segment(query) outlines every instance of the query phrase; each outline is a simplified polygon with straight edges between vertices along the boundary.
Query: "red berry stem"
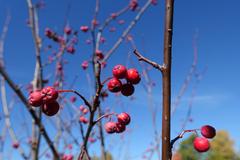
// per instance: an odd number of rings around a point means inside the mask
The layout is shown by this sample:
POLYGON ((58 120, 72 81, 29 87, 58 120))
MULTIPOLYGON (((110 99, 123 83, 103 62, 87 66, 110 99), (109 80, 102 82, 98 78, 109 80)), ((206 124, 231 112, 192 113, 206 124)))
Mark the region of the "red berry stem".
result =
POLYGON ((92 111, 92 104, 91 106, 90 102, 88 102, 86 98, 78 92, 75 90, 58 90, 59 93, 70 92, 74 93, 80 97, 88 107, 89 111, 92 111))
POLYGON ((105 79, 101 84, 103 85, 111 79, 114 77, 109 77, 105 79))
POLYGON ((112 112, 114 113, 105 114, 100 117, 95 121, 94 120, 94 125, 100 121, 100 120, 104 118, 112 115, 116 115, 117 117, 117 113, 116 113, 112 112))

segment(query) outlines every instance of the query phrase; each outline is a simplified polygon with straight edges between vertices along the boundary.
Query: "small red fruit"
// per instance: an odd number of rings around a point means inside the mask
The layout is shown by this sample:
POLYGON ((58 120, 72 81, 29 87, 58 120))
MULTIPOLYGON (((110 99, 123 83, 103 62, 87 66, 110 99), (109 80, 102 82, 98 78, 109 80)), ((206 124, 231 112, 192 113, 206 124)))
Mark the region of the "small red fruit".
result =
POLYGON ((135 11, 138 6, 138 1, 136 0, 131 0, 129 5, 131 10, 134 11, 135 11))
POLYGON ((14 142, 12 145, 12 147, 16 149, 19 148, 19 143, 18 142, 14 142))
POLYGON ((58 97, 58 91, 56 90, 52 87, 48 86, 48 87, 43 88, 41 92, 43 98, 43 102, 46 103, 54 102, 58 97))
POLYGON ((47 28, 45 30, 45 34, 48 38, 52 38, 54 35, 54 33, 51 29, 47 28))
POLYGON ((88 121, 84 116, 80 116, 79 121, 85 124, 89 123, 88 122, 88 121))
POLYGON ((85 70, 88 68, 88 61, 83 61, 81 65, 84 71, 85 70))
POLYGON ((121 133, 125 131, 126 127, 124 124, 118 122, 117 124, 116 122, 116 133, 121 133))
POLYGON ((130 96, 134 93, 134 89, 135 90, 133 85, 129 83, 125 83, 127 84, 123 84, 122 87, 121 93, 125 96, 130 96))
POLYGON ((121 91, 122 87, 122 84, 120 80, 116 78, 113 78, 109 80, 108 85, 108 90, 111 92, 115 92, 113 93, 121 91))
POLYGON ((140 75, 136 69, 132 68, 133 69, 128 69, 127 72, 127 79, 130 83, 134 84, 138 84, 139 83, 141 79, 140 75))
POLYGON ((210 143, 209 143, 208 139, 207 139, 203 137, 196 137, 194 140, 193 144, 195 149, 199 152, 204 152, 208 151, 210 147, 210 143))
POLYGON ((84 113, 82 114, 87 114, 88 113, 88 109, 86 108, 84 108, 82 112, 84 113))
POLYGON ((47 115, 48 116, 54 116, 58 112, 60 107, 57 101, 52 101, 54 102, 47 103, 43 105, 42 109, 43 113, 47 115))
POLYGON ((96 50, 96 52, 95 53, 98 59, 101 60, 104 58, 104 55, 101 50, 96 50))
POLYGON ((121 65, 117 65, 113 67, 112 73, 114 77, 119 79, 126 78, 127 72, 127 70, 125 66, 121 65))
POLYGON ((64 32, 68 35, 70 35, 72 32, 71 28, 67 26, 67 27, 64 28, 64 32))
POLYGON ((67 52, 73 54, 75 52, 75 48, 73 46, 69 46, 68 48, 67 46, 67 52))
POLYGON ((77 99, 75 96, 71 96, 70 99, 70 100, 73 104, 77 99))
POLYGON ((118 122, 124 125, 128 125, 130 123, 131 119, 128 113, 124 112, 122 113, 117 116, 118 120, 118 122))
POLYGON ((116 123, 114 122, 107 122, 105 125, 105 129, 107 133, 111 134, 116 132, 116 123))
POLYGON ((216 132, 215 128, 209 125, 205 125, 201 127, 201 132, 202 136, 204 136, 206 138, 211 138, 215 137, 216 133, 216 132))
POLYGON ((90 29, 89 28, 88 26, 81 26, 80 29, 81 31, 86 32, 90 29))
POLYGON ((28 100, 30 105, 35 106, 33 107, 37 107, 41 105, 42 105, 43 101, 41 91, 36 91, 32 92, 29 96, 28 100))

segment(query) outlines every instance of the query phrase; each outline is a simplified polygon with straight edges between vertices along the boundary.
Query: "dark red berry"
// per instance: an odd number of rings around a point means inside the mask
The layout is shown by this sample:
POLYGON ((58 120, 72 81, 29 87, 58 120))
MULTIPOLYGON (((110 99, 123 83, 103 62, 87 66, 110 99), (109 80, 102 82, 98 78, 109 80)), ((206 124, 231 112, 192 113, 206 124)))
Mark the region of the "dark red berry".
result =
POLYGON ((81 26, 80 29, 81 31, 86 32, 90 29, 89 28, 88 26, 81 26))
POLYGON ((89 123, 88 122, 88 118, 87 120, 84 116, 80 116, 79 121, 85 124, 89 123))
POLYGON ((116 133, 121 133, 125 131, 126 127, 124 124, 118 122, 117 124, 116 122, 116 133))
POLYGON ((42 112, 48 116, 53 116, 58 113, 60 107, 58 102, 56 101, 52 101, 54 102, 47 103, 42 106, 42 112))
POLYGON ((216 133, 216 132, 215 128, 209 125, 206 125, 201 127, 201 132, 202 136, 204 136, 206 138, 211 138, 215 137, 216 133))
POLYGON ((115 92, 113 93, 121 91, 122 85, 122 84, 120 80, 116 78, 113 78, 109 80, 108 85, 108 90, 111 92, 115 92))
POLYGON ((134 93, 134 89, 135 90, 133 85, 129 83, 125 83, 127 84, 123 84, 122 87, 121 93, 125 96, 130 96, 134 93))

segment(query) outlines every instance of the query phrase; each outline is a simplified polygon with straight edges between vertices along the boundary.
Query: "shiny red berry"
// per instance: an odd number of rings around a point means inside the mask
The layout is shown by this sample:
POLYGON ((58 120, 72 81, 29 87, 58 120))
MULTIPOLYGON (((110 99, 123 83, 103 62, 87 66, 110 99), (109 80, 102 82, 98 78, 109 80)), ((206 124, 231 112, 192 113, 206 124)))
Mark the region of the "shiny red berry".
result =
POLYGON ((29 95, 29 96, 28 100, 29 104, 35 107, 37 107, 43 104, 43 100, 42 96, 41 91, 35 91, 33 92, 29 95))
POLYGON ((114 122, 107 122, 105 125, 105 131, 110 134, 117 132, 116 131, 116 123, 114 122))
POLYGON ((68 46, 67 48, 67 52, 72 54, 75 53, 75 48, 72 46, 68 46))
POLYGON ((125 66, 121 65, 117 65, 113 67, 112 73, 114 77, 119 79, 126 78, 127 72, 127 70, 125 66))
POLYGON ((117 122, 116 125, 116 133, 121 133, 125 131, 126 127, 124 124, 117 122))
POLYGON ((215 128, 209 125, 205 125, 201 127, 201 132, 202 136, 204 136, 206 138, 211 138, 215 137, 216 133, 216 132, 215 128))
POLYGON ((70 35, 72 33, 72 29, 71 28, 67 26, 67 27, 64 28, 64 32, 68 35, 70 35))
POLYGON ((80 116, 79 121, 85 124, 89 123, 88 122, 88 118, 87 120, 84 116, 80 116))
POLYGON ((42 106, 42 112, 48 116, 53 116, 58 113, 60 107, 58 102, 56 101, 52 101, 54 102, 47 103, 42 106))
POLYGON ((80 29, 81 31, 86 32, 90 29, 89 28, 88 26, 81 26, 80 29))
POLYGON ((208 139, 207 139, 203 137, 196 137, 194 140, 193 144, 195 149, 199 152, 204 152, 208 151, 210 147, 210 143, 209 143, 208 139))
POLYGON ((140 75, 136 69, 132 68, 133 69, 128 69, 127 72, 127 79, 130 83, 134 84, 138 84, 139 83, 141 79, 140 75))
POLYGON ((18 142, 14 142, 12 145, 13 148, 15 149, 19 148, 19 143, 18 142))
POLYGON ((131 119, 129 114, 125 112, 124 112, 120 114, 118 114, 117 118, 119 123, 123 124, 124 125, 128 125, 130 123, 131 119))
POLYGON ((58 97, 58 91, 56 90, 52 87, 48 86, 48 87, 43 88, 41 92, 43 99, 43 103, 49 103, 55 101, 58 97))
POLYGON ((122 87, 122 84, 120 80, 116 78, 113 78, 109 80, 108 85, 108 90, 111 92, 115 92, 113 93, 121 91, 122 87))
POLYGON ((125 83, 127 84, 123 84, 122 87, 121 93, 125 96, 130 96, 134 93, 134 89, 135 90, 133 85, 129 83, 125 83))

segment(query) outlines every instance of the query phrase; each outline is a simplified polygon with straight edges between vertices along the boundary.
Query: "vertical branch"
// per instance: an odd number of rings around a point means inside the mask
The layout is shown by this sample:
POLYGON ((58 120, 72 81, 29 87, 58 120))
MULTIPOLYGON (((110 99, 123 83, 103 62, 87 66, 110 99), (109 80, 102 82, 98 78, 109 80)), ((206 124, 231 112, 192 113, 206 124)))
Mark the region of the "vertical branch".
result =
POLYGON ((165 17, 164 38, 164 49, 163 53, 164 65, 165 66, 162 72, 162 76, 163 82, 162 80, 163 96, 163 100, 162 121, 162 160, 169 160, 171 159, 171 155, 170 134, 170 124, 171 118, 170 120, 171 112, 171 67, 172 47, 172 40, 173 20, 173 14, 174 0, 166 0, 165 3, 165 17))

